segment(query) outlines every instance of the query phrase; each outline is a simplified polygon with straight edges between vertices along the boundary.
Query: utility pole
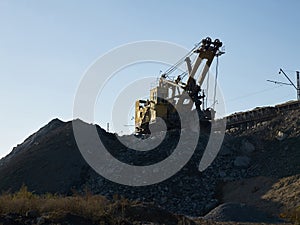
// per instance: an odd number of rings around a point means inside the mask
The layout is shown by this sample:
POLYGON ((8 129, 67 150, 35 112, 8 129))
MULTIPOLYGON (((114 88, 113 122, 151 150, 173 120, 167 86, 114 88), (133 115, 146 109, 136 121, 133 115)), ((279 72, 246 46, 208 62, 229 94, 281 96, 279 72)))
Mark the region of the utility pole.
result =
POLYGON ((299 71, 296 71, 297 77, 297 99, 299 102, 300 98, 300 79, 299 76, 300 78, 299 71))
POLYGON ((107 132, 109 132, 109 123, 107 123, 107 132))
POLYGON ((300 77, 299 72, 300 71, 296 71, 297 81, 297 87, 286 74, 280 67, 279 75, 280 74, 282 74, 280 73, 284 74, 284 75, 288 80, 292 86, 296 89, 297 93, 297 100, 300 100, 300 82, 299 78, 300 80, 299 75, 300 77))

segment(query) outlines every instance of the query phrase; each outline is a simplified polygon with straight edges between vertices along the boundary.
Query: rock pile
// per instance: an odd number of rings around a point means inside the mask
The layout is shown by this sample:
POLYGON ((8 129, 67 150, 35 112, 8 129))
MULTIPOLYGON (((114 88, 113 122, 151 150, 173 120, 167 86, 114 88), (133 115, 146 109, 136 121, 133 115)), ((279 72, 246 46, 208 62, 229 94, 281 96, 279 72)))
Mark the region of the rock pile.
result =
MULTIPOLYGON (((48 192, 66 194, 72 194, 72 189, 81 192, 88 189, 94 193, 103 195, 112 198, 116 195, 142 202, 151 202, 160 207, 174 213, 192 216, 202 216, 220 204, 220 185, 223 183, 261 175, 279 177, 300 173, 299 155, 300 133, 299 129, 300 121, 300 111, 294 111, 289 114, 280 116, 258 127, 247 130, 239 130, 233 133, 226 134, 222 147, 217 157, 205 171, 199 172, 198 166, 209 138, 208 134, 201 134, 194 154, 189 162, 178 173, 161 183, 142 187, 132 187, 114 183, 97 174, 85 161, 79 151, 74 138, 72 128, 72 122, 63 122, 55 119, 39 131, 31 136, 22 144, 18 146, 6 157, 0 160, 0 190, 4 191, 9 189, 13 191, 19 189, 22 184, 27 185, 29 190, 39 193, 48 192)), ((169 156, 172 152, 177 143, 178 134, 174 131, 167 134, 164 142, 153 151, 133 151, 120 143, 116 135, 106 132, 97 125, 99 135, 112 155, 121 161, 138 165, 152 164, 169 156)), ((157 134, 159 139, 163 134, 157 134)))

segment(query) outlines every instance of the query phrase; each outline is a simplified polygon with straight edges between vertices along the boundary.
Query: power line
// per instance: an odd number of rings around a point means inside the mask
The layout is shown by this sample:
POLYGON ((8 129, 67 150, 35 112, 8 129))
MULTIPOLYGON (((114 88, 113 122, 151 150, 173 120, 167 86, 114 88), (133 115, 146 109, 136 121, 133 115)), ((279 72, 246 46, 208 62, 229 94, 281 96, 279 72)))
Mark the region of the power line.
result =
POLYGON ((240 96, 229 100, 226 102, 230 102, 245 98, 260 94, 261 93, 267 92, 281 87, 284 85, 279 85, 281 86, 271 87, 273 88, 264 89, 260 91, 255 92, 247 94, 247 95, 240 96))

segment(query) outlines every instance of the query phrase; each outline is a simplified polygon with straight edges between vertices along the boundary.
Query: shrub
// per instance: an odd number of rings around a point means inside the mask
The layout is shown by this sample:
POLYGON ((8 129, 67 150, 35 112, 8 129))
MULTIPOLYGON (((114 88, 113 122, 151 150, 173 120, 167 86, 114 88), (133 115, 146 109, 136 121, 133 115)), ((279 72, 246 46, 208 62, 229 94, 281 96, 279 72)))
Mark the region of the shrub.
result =
POLYGON ((23 215, 25 215, 28 210, 35 210, 41 214, 46 213, 53 219, 65 213, 69 213, 81 216, 96 221, 104 217, 122 217, 123 212, 125 205, 133 204, 126 199, 120 198, 115 194, 114 200, 110 201, 101 195, 94 195, 90 192, 86 190, 84 194, 81 195, 76 193, 72 196, 61 196, 48 193, 42 195, 38 195, 28 191, 27 187, 23 185, 18 192, 13 194, 9 193, 3 193, 0 196, 0 214, 13 213, 17 213, 23 215))
POLYGON ((296 208, 297 209, 287 211, 287 212, 280 214, 280 217, 286 219, 290 220, 292 222, 297 225, 300 225, 300 206, 296 208))

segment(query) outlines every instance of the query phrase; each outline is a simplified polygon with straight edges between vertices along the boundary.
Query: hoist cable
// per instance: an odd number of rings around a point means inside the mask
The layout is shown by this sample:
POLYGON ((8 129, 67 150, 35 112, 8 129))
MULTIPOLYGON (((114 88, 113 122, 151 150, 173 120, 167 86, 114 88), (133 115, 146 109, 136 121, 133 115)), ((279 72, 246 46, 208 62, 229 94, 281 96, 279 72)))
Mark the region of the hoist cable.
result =
POLYGON ((206 96, 207 94, 206 99, 206 103, 205 108, 207 108, 208 104, 208 100, 209 86, 210 75, 210 71, 208 71, 207 82, 207 84, 206 93, 207 91, 206 96))
POLYGON ((199 43, 197 43, 194 48, 183 57, 176 63, 173 65, 168 69, 167 69, 165 73, 162 74, 165 74, 167 76, 175 70, 176 70, 178 66, 182 64, 186 59, 187 57, 191 56, 196 49, 200 46, 201 42, 199 43))
POLYGON ((217 85, 218 73, 219 61, 219 57, 217 56, 216 68, 216 72, 215 85, 214 90, 213 107, 214 108, 216 103, 216 99, 217 85))

